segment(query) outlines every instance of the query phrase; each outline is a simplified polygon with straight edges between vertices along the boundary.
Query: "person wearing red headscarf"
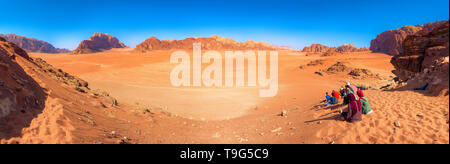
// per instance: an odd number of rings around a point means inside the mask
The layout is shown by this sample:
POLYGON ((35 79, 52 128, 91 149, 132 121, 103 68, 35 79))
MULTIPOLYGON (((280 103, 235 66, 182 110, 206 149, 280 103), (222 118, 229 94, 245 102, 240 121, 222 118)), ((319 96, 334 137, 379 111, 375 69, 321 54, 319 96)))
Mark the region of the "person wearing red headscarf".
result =
POLYGON ((351 94, 348 94, 349 102, 348 107, 348 111, 346 112, 342 112, 341 114, 344 118, 346 120, 350 122, 354 122, 361 121, 362 119, 362 106, 360 101, 357 101, 355 96, 353 93, 349 93, 351 94))
POLYGON ((333 94, 336 98, 338 102, 339 101, 340 95, 341 94, 336 91, 334 89, 332 92, 332 96, 333 94))
POLYGON ((357 93, 357 94, 359 98, 360 103, 361 101, 362 107, 362 114, 369 114, 373 112, 370 104, 368 100, 364 95, 363 91, 362 90, 358 90, 357 93))

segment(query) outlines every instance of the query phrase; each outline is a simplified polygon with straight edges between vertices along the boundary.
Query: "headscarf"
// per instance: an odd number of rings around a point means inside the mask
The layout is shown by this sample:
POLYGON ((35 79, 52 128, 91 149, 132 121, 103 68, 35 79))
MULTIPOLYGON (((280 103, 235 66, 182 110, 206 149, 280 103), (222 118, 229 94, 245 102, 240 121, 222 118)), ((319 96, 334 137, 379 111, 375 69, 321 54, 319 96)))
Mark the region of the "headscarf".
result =
POLYGON ((352 110, 352 113, 357 113, 357 112, 362 110, 361 106, 362 106, 360 101, 357 101, 355 96, 356 95, 352 94, 347 95, 349 96, 349 107, 350 109, 348 110, 352 110))
POLYGON ((349 88, 346 89, 347 93, 348 94, 353 93, 351 89, 349 88))
POLYGON ((333 90, 332 93, 335 98, 338 99, 340 98, 340 96, 338 92, 333 90))
POLYGON ((368 101, 364 98, 364 94, 362 90, 358 90, 357 93, 357 95, 360 97, 358 98, 365 100, 363 101, 368 101))

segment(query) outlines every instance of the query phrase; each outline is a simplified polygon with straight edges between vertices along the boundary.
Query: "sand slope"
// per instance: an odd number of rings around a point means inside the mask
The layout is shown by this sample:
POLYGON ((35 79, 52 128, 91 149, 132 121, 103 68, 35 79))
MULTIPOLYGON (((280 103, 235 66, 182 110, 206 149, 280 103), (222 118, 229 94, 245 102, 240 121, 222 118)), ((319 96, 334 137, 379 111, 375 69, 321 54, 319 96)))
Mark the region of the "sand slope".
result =
POLYGON ((419 92, 409 91, 374 91, 370 90, 365 93, 371 103, 374 113, 363 116, 363 121, 356 123, 349 123, 336 120, 339 110, 343 110, 346 106, 337 106, 322 108, 318 109, 315 115, 316 121, 323 120, 327 127, 320 129, 315 135, 318 137, 323 138, 324 142, 347 143, 368 143, 372 144, 405 143, 449 143, 449 136, 448 113, 449 101, 448 97, 433 97, 425 96, 419 92))

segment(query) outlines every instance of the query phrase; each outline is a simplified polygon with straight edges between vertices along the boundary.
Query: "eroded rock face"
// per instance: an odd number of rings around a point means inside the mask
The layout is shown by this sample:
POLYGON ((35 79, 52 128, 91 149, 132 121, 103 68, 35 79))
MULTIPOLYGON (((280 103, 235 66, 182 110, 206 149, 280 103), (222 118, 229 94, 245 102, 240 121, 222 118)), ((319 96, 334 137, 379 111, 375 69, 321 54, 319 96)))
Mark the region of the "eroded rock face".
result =
POLYGON ((0 118, 5 116, 9 114, 11 112, 17 110, 16 94, 8 87, 4 86, 6 84, 0 84, 0 118))
POLYGON ((399 55, 403 50, 403 42, 406 38, 407 36, 415 34, 424 34, 428 33, 434 29, 434 28, 438 27, 443 24, 447 21, 436 21, 438 22, 428 23, 424 25, 419 25, 413 26, 407 25, 402 27, 402 28, 391 30, 386 31, 380 34, 373 40, 371 42, 370 50, 373 52, 384 53, 395 56, 395 55, 399 55))
POLYGON ((358 52, 369 51, 369 49, 367 47, 357 48, 352 44, 345 44, 338 47, 330 47, 319 44, 313 44, 310 46, 308 46, 303 49, 303 52, 318 53, 322 53, 324 57, 325 56, 330 56, 335 55, 340 53, 353 52, 358 52))
POLYGON ((355 48, 353 44, 346 44, 342 45, 336 48, 336 51, 341 52, 355 52, 360 51, 356 48, 355 48))
POLYGON ((319 44, 313 44, 310 46, 304 47, 303 52, 307 52, 322 53, 329 51, 330 48, 331 50, 331 47, 326 46, 319 44))
POLYGON ((95 34, 91 36, 89 40, 86 40, 82 41, 76 49, 71 52, 74 54, 82 54, 99 52, 107 50, 114 48, 124 48, 128 47, 126 46, 115 37, 112 36, 108 34, 100 33, 95 33, 95 34))
POLYGON ((396 69, 392 72, 396 74, 400 82, 406 82, 410 85, 416 87, 427 83, 431 84, 430 90, 434 93, 439 94, 448 94, 448 85, 449 49, 449 22, 445 21, 444 23, 440 22, 438 27, 433 27, 433 30, 429 31, 429 28, 416 34, 407 36, 403 43, 403 52, 399 55, 392 58, 391 62, 396 69))
POLYGON ((193 49, 193 43, 202 43, 202 49, 205 50, 289 50, 290 48, 285 47, 281 47, 275 46, 265 42, 259 42, 250 40, 246 42, 238 42, 232 39, 213 35, 214 36, 208 37, 190 37, 183 40, 160 40, 155 37, 151 37, 140 44, 136 46, 135 51, 136 52, 142 53, 153 50, 164 50, 187 49, 193 49))
POLYGON ((17 45, 21 48, 29 52, 51 53, 65 53, 69 52, 69 50, 56 48, 54 46, 47 42, 35 39, 17 35, 13 34, 8 34, 6 35, 0 34, 0 37, 4 38, 5 40, 13 43, 17 45))
POLYGON ((42 105, 36 102, 36 100, 43 97, 42 90, 38 84, 34 82, 32 78, 25 73, 22 67, 18 65, 16 61, 20 58, 32 62, 30 58, 26 52, 16 45, 3 39, 0 39, 0 118, 6 116, 12 112, 19 110, 23 110, 27 109, 36 108, 36 105, 42 105))

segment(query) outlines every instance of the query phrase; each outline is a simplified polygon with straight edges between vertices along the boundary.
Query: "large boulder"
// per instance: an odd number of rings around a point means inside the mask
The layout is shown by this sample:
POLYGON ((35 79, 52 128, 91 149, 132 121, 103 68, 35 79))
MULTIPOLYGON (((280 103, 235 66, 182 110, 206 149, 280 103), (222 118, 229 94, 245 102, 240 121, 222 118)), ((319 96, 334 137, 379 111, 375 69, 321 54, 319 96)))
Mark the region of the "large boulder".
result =
POLYGON ((127 46, 125 45, 116 38, 108 34, 102 33, 95 33, 95 34, 91 36, 89 40, 86 40, 82 41, 76 49, 71 52, 74 54, 82 54, 99 52, 107 50, 114 48, 126 48, 127 46))
POLYGON ((434 93, 441 94, 448 94, 448 87, 449 45, 449 22, 445 21, 445 23, 439 22, 439 26, 435 26, 432 31, 427 28, 423 31, 417 33, 406 37, 403 43, 403 52, 391 59, 391 62, 394 66, 396 70, 392 72, 397 75, 400 82, 406 82, 411 86, 419 86, 427 83, 431 84, 430 90, 434 93))

